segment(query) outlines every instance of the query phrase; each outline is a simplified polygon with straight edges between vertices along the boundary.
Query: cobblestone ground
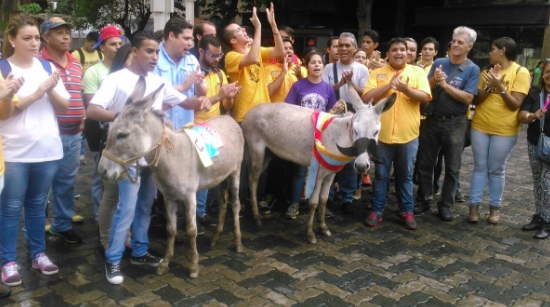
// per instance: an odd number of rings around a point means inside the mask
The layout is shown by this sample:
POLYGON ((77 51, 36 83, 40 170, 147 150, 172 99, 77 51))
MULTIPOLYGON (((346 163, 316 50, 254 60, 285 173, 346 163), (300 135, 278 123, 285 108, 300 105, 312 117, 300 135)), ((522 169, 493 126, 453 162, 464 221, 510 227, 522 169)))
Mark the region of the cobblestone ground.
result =
MULTIPOLYGON (((189 279, 188 272, 187 242, 178 244, 168 273, 158 277, 153 269, 131 266, 128 253, 121 264, 126 281, 120 286, 110 285, 105 279, 103 268, 104 260, 92 214, 89 189, 93 160, 88 156, 88 164, 82 167, 77 187, 81 197, 77 202, 78 212, 86 217, 84 223, 74 225, 75 230, 84 237, 84 243, 71 246, 54 237, 47 236, 48 256, 61 267, 59 274, 50 277, 42 275, 31 268, 23 237, 19 236, 18 260, 23 280, 22 286, 14 287, 10 298, 0 300, 0 306, 260 306, 550 306, 550 241, 537 241, 519 228, 533 213, 531 176, 528 163, 524 128, 508 163, 507 181, 500 224, 492 227, 483 221, 476 225, 466 223, 469 184, 472 168, 471 149, 465 151, 461 181, 466 203, 455 206, 453 222, 442 223, 433 212, 417 217, 419 231, 407 231, 399 224, 395 198, 391 192, 383 223, 374 229, 364 226, 370 194, 365 188, 362 200, 355 203, 357 214, 343 217, 337 205, 330 207, 337 217, 327 222, 334 236, 327 238, 317 234, 318 244, 312 245, 305 242, 305 215, 293 221, 283 219, 283 208, 264 220, 264 229, 257 229, 249 218, 242 218, 244 253, 234 253, 231 219, 226 220, 226 230, 219 245, 212 249, 208 246, 213 230, 207 228, 206 235, 198 237, 201 270, 199 279, 189 279)), ((161 228, 151 228, 151 251, 158 255, 163 254, 165 244, 161 228)), ((482 215, 487 216, 488 204, 484 202, 482 215)))

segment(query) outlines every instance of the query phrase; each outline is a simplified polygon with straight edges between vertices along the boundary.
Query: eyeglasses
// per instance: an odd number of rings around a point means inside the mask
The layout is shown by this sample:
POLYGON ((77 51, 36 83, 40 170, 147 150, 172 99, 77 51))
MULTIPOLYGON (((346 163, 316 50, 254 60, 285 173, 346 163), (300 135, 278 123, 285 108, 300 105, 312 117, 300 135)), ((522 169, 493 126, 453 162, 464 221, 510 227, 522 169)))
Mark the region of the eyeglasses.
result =
POLYGON ((206 54, 212 58, 214 59, 221 58, 225 55, 224 54, 223 52, 218 54, 213 54, 211 53, 207 50, 203 49, 205 53, 206 54))

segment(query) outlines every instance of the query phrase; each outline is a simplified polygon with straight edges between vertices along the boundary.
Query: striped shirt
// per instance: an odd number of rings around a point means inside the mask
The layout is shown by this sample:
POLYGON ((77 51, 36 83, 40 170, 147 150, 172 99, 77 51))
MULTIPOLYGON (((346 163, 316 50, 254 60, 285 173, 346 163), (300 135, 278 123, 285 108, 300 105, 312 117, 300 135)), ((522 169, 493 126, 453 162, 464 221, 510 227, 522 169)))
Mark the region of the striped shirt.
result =
POLYGON ((81 132, 84 112, 82 97, 82 67, 78 60, 73 57, 69 52, 65 52, 69 62, 66 67, 61 66, 61 65, 53 60, 46 48, 43 48, 38 56, 49 61, 57 68, 61 79, 66 89, 70 95, 68 112, 64 113, 56 112, 57 120, 60 134, 75 134, 81 132))

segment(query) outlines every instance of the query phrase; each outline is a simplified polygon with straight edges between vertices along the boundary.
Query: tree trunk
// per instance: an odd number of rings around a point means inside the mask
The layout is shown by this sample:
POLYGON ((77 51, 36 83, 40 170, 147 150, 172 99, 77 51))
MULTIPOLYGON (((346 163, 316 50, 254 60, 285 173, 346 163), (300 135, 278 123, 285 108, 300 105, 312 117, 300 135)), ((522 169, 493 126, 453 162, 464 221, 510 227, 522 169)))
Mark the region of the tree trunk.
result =
POLYGON ((360 41, 362 39, 363 35, 366 31, 371 29, 371 25, 372 19, 371 15, 372 7, 374 0, 358 0, 358 6, 356 15, 357 17, 359 29, 358 31, 358 35, 357 39, 360 41))

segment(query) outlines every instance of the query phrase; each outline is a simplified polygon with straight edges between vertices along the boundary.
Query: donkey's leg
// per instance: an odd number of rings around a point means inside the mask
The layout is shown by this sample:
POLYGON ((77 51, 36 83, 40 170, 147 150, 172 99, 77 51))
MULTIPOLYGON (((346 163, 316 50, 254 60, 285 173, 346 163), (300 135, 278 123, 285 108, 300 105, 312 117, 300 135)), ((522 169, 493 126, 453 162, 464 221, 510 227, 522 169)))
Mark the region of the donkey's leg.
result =
POLYGON ((189 273, 191 278, 197 278, 199 275, 199 270, 198 263, 199 257, 197 249, 196 238, 197 234, 196 217, 196 191, 188 191, 184 195, 184 201, 186 205, 186 233, 188 237, 190 246, 190 264, 189 273))
MULTIPOLYGON (((228 188, 230 188, 232 193, 232 207, 234 219, 234 230, 235 250, 237 253, 241 253, 243 249, 241 239, 241 235, 239 214, 241 207, 238 195, 239 191, 239 187, 240 181, 239 182, 240 174, 240 169, 237 168, 228 178, 229 182, 228 188)), ((227 191, 226 193, 226 201, 227 199, 227 191)))
POLYGON ((259 213, 258 209, 257 198, 257 192, 258 182, 261 172, 265 154, 265 146, 259 142, 253 144, 248 142, 248 147, 250 155, 250 169, 249 178, 250 198, 253 216, 254 219, 257 226, 261 227, 262 225, 261 219, 262 217, 259 213))
POLYGON ((306 235, 307 239, 310 244, 316 244, 317 242, 315 235, 313 231, 313 221, 316 208, 317 209, 319 201, 319 194, 321 189, 322 179, 322 174, 319 174, 316 181, 315 186, 313 190, 309 200, 309 213, 306 228, 307 226, 306 235))
POLYGON ((321 233, 325 236, 330 237, 331 233, 328 228, 325 222, 325 212, 327 200, 328 200, 329 192, 331 186, 335 176, 335 172, 327 176, 322 180, 320 193, 319 196, 319 211, 318 220, 320 225, 321 233))
MULTIPOLYGON (((212 239, 210 246, 213 247, 216 245, 223 231, 224 226, 227 207, 228 179, 224 180, 220 185, 221 189, 221 200, 219 209, 218 214, 218 222, 214 236, 212 239)), ((237 198, 238 200, 238 195, 237 198)))
POLYGON ((168 272, 169 268, 169 263, 173 256, 174 250, 174 244, 175 238, 177 231, 177 219, 176 215, 177 209, 177 202, 171 199, 165 198, 164 200, 165 206, 167 226, 167 245, 165 253, 164 259, 157 268, 156 274, 160 275, 168 272))

